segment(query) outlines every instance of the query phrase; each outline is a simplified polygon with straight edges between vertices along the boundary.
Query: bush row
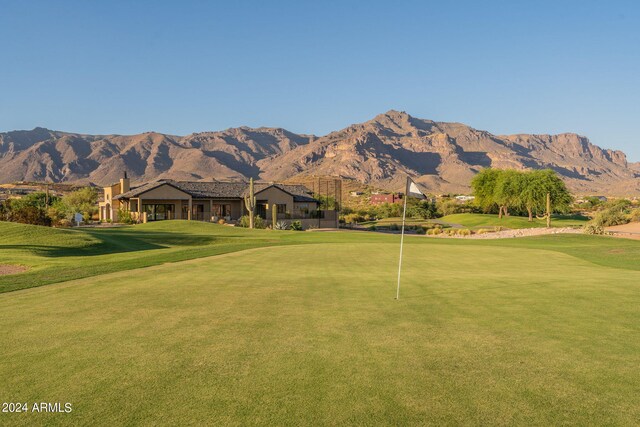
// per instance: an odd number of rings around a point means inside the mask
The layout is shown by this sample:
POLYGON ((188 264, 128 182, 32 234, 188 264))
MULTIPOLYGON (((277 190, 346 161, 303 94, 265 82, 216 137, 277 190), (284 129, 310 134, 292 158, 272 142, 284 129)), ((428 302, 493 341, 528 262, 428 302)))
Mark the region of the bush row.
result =
MULTIPOLYGON (((278 221, 275 226, 274 230, 285 230, 302 231, 303 227, 301 221, 295 220, 289 223, 284 221, 278 221)), ((254 229, 264 229, 268 228, 270 229, 273 227, 271 225, 267 226, 266 222, 259 216, 254 216, 254 229)), ((237 222, 236 226, 245 228, 249 228, 250 222, 248 215, 244 215, 237 222)))

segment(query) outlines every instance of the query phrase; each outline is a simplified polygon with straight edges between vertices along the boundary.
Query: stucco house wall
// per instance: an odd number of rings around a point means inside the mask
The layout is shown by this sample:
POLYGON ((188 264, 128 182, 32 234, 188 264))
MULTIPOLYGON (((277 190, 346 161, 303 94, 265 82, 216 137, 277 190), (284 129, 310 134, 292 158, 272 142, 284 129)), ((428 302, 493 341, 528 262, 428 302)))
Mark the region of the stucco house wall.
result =
POLYGON ((259 192, 255 193, 255 197, 258 204, 262 200, 268 201, 268 205, 266 209, 266 219, 271 219, 272 204, 282 204, 286 205, 286 212, 293 214, 294 207, 293 196, 287 193, 281 189, 276 187, 269 187, 259 192))

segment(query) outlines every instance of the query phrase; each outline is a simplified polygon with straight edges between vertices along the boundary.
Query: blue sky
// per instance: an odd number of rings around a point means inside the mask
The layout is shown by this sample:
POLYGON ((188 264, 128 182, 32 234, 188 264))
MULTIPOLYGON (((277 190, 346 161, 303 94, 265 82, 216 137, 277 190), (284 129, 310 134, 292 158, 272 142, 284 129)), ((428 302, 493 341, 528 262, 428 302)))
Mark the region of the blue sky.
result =
POLYGON ((640 1, 451 1, 219 1, 136 1, 0 1, 0 131, 38 127, 89 133, 136 133, 150 130, 181 135, 197 131, 216 130, 242 125, 268 125, 321 135, 394 108, 422 118, 460 122, 495 133, 541 133, 578 132, 604 147, 624 150, 634 162, 640 159, 640 1))

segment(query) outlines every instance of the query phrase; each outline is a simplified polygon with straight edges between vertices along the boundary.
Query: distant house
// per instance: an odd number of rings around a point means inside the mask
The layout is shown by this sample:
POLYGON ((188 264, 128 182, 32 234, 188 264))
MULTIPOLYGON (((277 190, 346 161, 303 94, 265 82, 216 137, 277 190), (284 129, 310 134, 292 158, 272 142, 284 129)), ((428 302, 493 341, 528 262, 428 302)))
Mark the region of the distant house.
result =
POLYGON ((350 194, 351 197, 358 197, 364 194, 362 193, 364 192, 356 191, 351 191, 350 194))
POLYGON ((476 198, 474 196, 462 195, 457 195, 459 196, 455 196, 455 199, 460 202, 465 202, 472 201, 476 198))
POLYGON ((372 194, 370 201, 371 204, 376 205, 387 203, 391 204, 394 203, 401 203, 403 195, 399 194, 372 194))
MULTIPOLYGON (((243 202, 250 186, 245 182, 188 182, 163 179, 131 187, 129 178, 125 175, 118 183, 104 187, 104 200, 99 203, 100 219, 104 221, 118 221, 118 211, 128 212, 135 221, 142 222, 176 219, 207 221, 218 221, 223 218, 226 222, 234 222, 244 215, 249 214, 243 202)), ((297 185, 288 185, 276 183, 255 183, 254 188, 257 205, 255 214, 270 222, 272 218, 272 206, 276 205, 277 220, 300 220, 305 227, 333 228, 337 227, 337 211, 319 211, 319 203, 305 186, 297 185)))

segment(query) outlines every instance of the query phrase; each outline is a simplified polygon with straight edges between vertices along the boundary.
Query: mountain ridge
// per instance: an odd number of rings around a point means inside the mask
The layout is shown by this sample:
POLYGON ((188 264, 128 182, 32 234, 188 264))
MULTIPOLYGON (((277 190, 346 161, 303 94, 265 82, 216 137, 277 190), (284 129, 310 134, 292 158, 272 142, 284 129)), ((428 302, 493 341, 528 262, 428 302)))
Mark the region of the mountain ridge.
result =
POLYGON ((102 185, 116 181, 125 169, 136 182, 168 177, 177 180, 246 179, 253 177, 272 181, 290 179, 298 175, 329 175, 349 178, 390 190, 400 190, 406 174, 433 192, 467 192, 469 183, 474 174, 486 167, 529 169, 550 168, 556 170, 574 192, 629 195, 640 191, 640 163, 629 163, 623 151, 599 148, 585 137, 574 133, 497 135, 456 122, 441 122, 413 117, 405 112, 390 110, 362 123, 357 123, 321 136, 294 133, 279 127, 239 127, 216 131, 199 132, 181 136, 150 132, 132 135, 96 135, 56 131, 38 127, 30 131, 23 130, 0 133, 0 182, 20 181, 91 182, 102 185))

